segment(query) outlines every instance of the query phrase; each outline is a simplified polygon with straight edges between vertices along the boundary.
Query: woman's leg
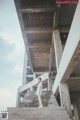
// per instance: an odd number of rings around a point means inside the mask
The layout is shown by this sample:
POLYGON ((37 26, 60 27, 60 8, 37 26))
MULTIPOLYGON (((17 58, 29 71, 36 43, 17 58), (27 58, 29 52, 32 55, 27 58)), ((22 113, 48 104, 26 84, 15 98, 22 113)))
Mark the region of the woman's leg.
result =
POLYGON ((38 95, 39 105, 39 106, 43 106, 42 103, 41 95, 38 95))

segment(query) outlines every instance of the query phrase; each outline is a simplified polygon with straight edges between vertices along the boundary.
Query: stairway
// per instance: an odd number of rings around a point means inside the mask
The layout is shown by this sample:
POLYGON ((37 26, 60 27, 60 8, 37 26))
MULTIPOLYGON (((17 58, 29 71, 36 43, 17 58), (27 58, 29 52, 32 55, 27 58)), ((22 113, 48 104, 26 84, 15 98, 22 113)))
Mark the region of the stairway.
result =
POLYGON ((69 114, 68 116, 66 109, 65 111, 64 107, 62 107, 58 106, 57 102, 54 96, 52 94, 50 101, 49 100, 49 105, 45 107, 41 108, 32 107, 28 108, 29 107, 19 108, 8 108, 8 120, 72 120, 69 118, 69 114))
MULTIPOLYGON (((23 99, 20 104, 20 107, 38 107, 39 106, 38 97, 37 97, 35 92, 33 91, 29 91, 24 95, 23 99)), ((42 102, 44 106, 47 106, 50 99, 50 97, 52 93, 52 91, 43 91, 42 96, 42 102)))
POLYGON ((50 107, 36 108, 8 108, 9 116, 8 120, 70 120, 69 116, 64 108, 60 107, 56 106, 58 107, 50 107))

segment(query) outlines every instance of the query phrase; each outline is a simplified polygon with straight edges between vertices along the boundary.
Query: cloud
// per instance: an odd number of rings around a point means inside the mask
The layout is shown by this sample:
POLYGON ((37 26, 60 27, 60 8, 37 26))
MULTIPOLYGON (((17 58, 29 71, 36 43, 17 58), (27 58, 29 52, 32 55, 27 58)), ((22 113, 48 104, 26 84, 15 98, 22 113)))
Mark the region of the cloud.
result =
POLYGON ((0 6, 1 7, 3 8, 0 10, 1 19, 0 20, 1 21, 0 24, 1 22, 0 27, 0 35, 3 39, 7 41, 8 44, 14 44, 15 42, 15 50, 19 52, 17 53, 21 53, 25 50, 23 49, 24 47, 23 36, 22 35, 18 19, 15 7, 14 2, 13 0, 8 0, 8 2, 5 0, 3 0, 3 5, 0 6))
MULTIPOLYGON (((0 37, 0 87, 3 87, 11 89, 11 91, 13 91, 17 92, 17 88, 21 85, 22 81, 23 69, 23 65, 24 53, 22 48, 22 50, 20 53, 19 49, 23 47, 21 45, 21 47, 16 49, 16 45, 17 41, 13 43, 9 44, 6 40, 2 39, 2 37, 0 37)), ((21 42, 20 40, 19 42, 21 42)))
POLYGON ((7 55, 14 50, 15 47, 14 44, 9 45, 1 36, 0 39, 0 56, 3 55, 7 55))
POLYGON ((5 88, 1 88, 0 91, 0 110, 4 110, 8 108, 6 107, 15 107, 16 103, 16 94, 15 94, 11 91, 10 90, 5 88), (14 105, 14 103, 15 103, 15 104, 14 105))
POLYGON ((22 60, 19 60, 21 57, 18 51, 17 52, 15 48, 16 48, 15 42, 14 44, 8 44, 7 41, 6 41, 0 37, 0 69, 3 73, 3 69, 5 73, 6 69, 7 69, 7 71, 11 69, 12 67, 14 70, 14 72, 16 67, 16 65, 18 69, 16 69, 17 70, 19 71, 19 68, 21 71, 21 64, 22 60), (15 58, 16 56, 16 60, 15 58))
POLYGON ((23 59, 24 53, 19 54, 19 52, 14 49, 13 51, 12 46, 12 45, 7 44, 3 43, 6 45, 2 45, 6 47, 5 48, 5 49, 3 49, 4 47, 2 47, 3 52, 5 54, 0 54, 0 87, 3 87, 11 89, 11 91, 16 91, 17 93, 17 88, 21 85, 23 72, 23 59), (11 48, 10 49, 8 52, 7 47, 11 48), (6 51, 5 50, 6 49, 6 51))
POLYGON ((18 64, 17 64, 14 69, 16 72, 20 74, 22 71, 22 67, 18 64))
POLYGON ((2 0, 2 4, 0 4, 0 9, 1 7, 0 13, 1 17, 0 22, 0 89, 0 108, 4 108, 4 110, 7 106, 11 106, 12 108, 13 104, 15 107, 15 102, 17 90, 19 86, 21 86, 23 71, 23 67, 24 51, 24 45, 23 38, 22 36, 20 27, 17 15, 13 1, 14 0, 2 0))

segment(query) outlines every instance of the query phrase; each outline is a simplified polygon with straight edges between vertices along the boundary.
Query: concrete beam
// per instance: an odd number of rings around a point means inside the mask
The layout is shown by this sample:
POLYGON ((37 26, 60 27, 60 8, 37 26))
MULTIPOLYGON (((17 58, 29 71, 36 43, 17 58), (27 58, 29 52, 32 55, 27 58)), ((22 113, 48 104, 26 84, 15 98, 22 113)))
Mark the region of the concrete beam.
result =
POLYGON ((69 33, 69 29, 70 31, 69 27, 63 27, 59 29, 60 33, 69 33))
MULTIPOLYGON (((39 76, 38 78, 35 79, 27 84, 26 84, 23 86, 19 88, 19 93, 20 93, 27 90, 28 89, 32 87, 37 85, 38 81, 39 76)), ((44 73, 44 74, 39 77, 43 79, 41 80, 43 81, 48 80, 48 73, 44 73)))
POLYGON ((27 28, 26 29, 26 33, 29 34, 34 34, 34 33, 38 34, 42 33, 40 34, 44 33, 42 34, 47 33, 52 33, 53 29, 49 27, 48 28, 46 27, 47 28, 43 27, 29 27, 27 28))
POLYGON ((19 11, 22 13, 33 13, 46 12, 53 12, 55 8, 56 7, 52 8, 51 7, 49 8, 23 8, 19 11))
MULTIPOLYGON (((53 32, 54 28, 57 28, 57 24, 59 23, 56 21, 56 23, 55 22, 53 23, 54 25, 53 25, 53 28, 52 27, 47 27, 45 28, 45 27, 27 27, 25 31, 26 31, 26 34, 35 34, 36 33, 37 34, 41 33, 42 34, 43 33, 44 34, 44 33, 52 33, 53 32)), ((69 32, 69 27, 67 27, 65 28, 65 27, 61 27, 59 28, 60 33, 68 33, 69 32)), ((56 14, 56 13, 55 13, 56 14)), ((54 18, 55 18, 55 17, 54 18)), ((55 21, 55 20, 54 20, 55 21)))
POLYGON ((44 71, 48 72, 48 67, 40 67, 36 68, 34 65, 34 71, 35 73, 42 72, 46 72, 44 71))
POLYGON ((39 46, 41 45, 29 45, 28 48, 35 48, 33 49, 38 48, 44 48, 45 47, 46 48, 50 48, 50 45, 44 46, 46 45, 39 46))
POLYGON ((53 91, 54 95, 55 94, 60 82, 64 81, 64 82, 68 79, 74 68, 78 62, 80 58, 80 13, 79 15, 80 9, 80 5, 77 5, 76 11, 73 19, 69 34, 67 40, 63 53, 60 63, 59 67, 55 80, 52 91, 53 91))
POLYGON ((80 80, 80 77, 69 77, 69 79, 74 80, 80 80))
POLYGON ((28 46, 30 48, 40 48, 38 47, 43 48, 41 47, 45 48, 43 47, 50 48, 51 44, 51 41, 49 40, 41 41, 43 40, 37 41, 38 40, 34 41, 29 41, 28 46))

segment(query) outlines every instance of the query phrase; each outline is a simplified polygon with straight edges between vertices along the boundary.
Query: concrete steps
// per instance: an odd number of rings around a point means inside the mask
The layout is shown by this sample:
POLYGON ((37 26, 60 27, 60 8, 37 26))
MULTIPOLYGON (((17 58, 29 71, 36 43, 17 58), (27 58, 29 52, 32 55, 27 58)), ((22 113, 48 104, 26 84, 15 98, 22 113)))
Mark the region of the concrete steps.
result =
POLYGON ((64 107, 60 107, 57 102, 54 96, 52 95, 51 94, 50 99, 48 105, 48 106, 42 108, 34 107, 29 107, 15 108, 8 108, 8 118, 9 116, 8 120, 70 120, 69 115, 68 116, 66 109, 65 111, 64 107))
MULTIPOLYGON (((39 103, 38 104, 38 99, 36 95, 36 92, 32 91, 28 91, 24 96, 22 102, 20 103, 20 107, 38 107, 39 103)), ((42 101, 44 106, 47 106, 50 99, 50 97, 52 93, 51 91, 43 91, 42 96, 42 101)))
MULTIPOLYGON (((45 119, 47 120, 71 120, 69 119, 62 118, 64 119, 60 118, 62 119, 59 118, 57 119, 55 118, 51 118, 53 119, 45 119)), ((11 120, 29 120, 27 119, 22 119, 18 118, 20 119, 8 119, 11 120)), ((32 120, 36 120, 36 118, 31 118, 33 119, 29 119, 32 120)), ((38 119, 41 120, 45 120, 44 118, 42 119, 38 119)))
POLYGON ((40 120, 70 120, 69 116, 64 108, 60 107, 58 107, 52 106, 54 107, 50 107, 36 108, 8 108, 9 117, 8 120, 37 120, 35 119, 40 120))
POLYGON ((66 109, 64 107, 54 106, 49 106, 51 107, 48 106, 44 107, 40 109, 36 107, 32 107, 28 108, 29 107, 25 108, 27 107, 22 108, 18 108, 14 107, 10 108, 12 107, 8 108, 8 111, 12 112, 10 111, 12 111, 16 112, 14 111, 39 111, 37 110, 42 111, 43 110, 47 111, 51 110, 52 111, 64 111, 66 109))

